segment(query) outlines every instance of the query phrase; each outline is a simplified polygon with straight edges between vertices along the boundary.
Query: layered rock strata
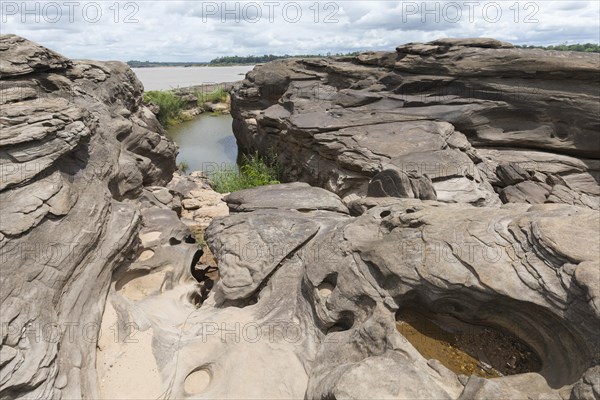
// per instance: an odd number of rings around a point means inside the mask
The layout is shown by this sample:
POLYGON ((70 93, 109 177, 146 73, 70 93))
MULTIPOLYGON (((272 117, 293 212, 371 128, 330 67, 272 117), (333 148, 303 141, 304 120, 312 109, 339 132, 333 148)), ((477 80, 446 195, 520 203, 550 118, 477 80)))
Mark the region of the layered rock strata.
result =
MULTIPOLYGON (((276 151, 287 178, 307 181, 251 189, 223 196, 213 192, 200 174, 174 175, 176 146, 167 138, 151 112, 141 104, 142 85, 123 63, 75 62, 16 36, 1 36, 0 235, 1 272, 0 399, 31 398, 267 398, 594 399, 600 397, 600 255, 598 203, 598 115, 591 112, 598 97, 594 56, 526 51, 489 39, 447 40, 402 46, 394 53, 369 53, 346 59, 287 60, 257 67, 233 96, 236 135, 243 150, 276 151), (474 326, 479 336, 492 329, 518 341, 535 356, 536 369, 490 379, 451 370, 440 360, 420 354, 399 327, 407 309, 474 326), (513 90, 524 87, 528 99, 510 97, 513 90)), ((513 368, 518 360, 491 340, 473 356, 486 371, 492 359, 502 361, 502 370, 513 368)))
MULTIPOLYGON (((0 253, 2 257, 0 276, 2 334, 0 338, 1 351, 0 397, 4 399, 29 398, 99 398, 96 368, 96 347, 99 334, 112 335, 100 330, 101 319, 113 272, 125 267, 137 258, 149 256, 138 237, 139 229, 167 216, 179 223, 177 213, 156 199, 159 187, 169 182, 175 169, 176 145, 169 140, 151 112, 141 104, 142 86, 127 65, 117 62, 73 61, 18 36, 3 34, 0 38, 0 205, 0 253), (156 204, 168 210, 155 212, 156 204)), ((173 262, 190 265, 197 245, 174 246, 169 257, 173 262)), ((181 241, 187 228, 183 226, 174 236, 181 241)))
MULTIPOLYGON (((234 131, 242 150, 247 152, 278 153, 287 181, 301 180, 330 190, 343 197, 366 196, 370 179, 387 169, 427 176, 432 182, 439 201, 487 206, 511 202, 573 204, 598 210, 600 191, 600 118, 598 112, 600 97, 598 54, 518 49, 509 44, 491 39, 443 39, 424 44, 400 45, 395 52, 371 52, 343 58, 281 60, 256 67, 232 95, 232 114, 235 118, 234 131)), ((420 197, 412 193, 404 193, 409 197, 420 197)))

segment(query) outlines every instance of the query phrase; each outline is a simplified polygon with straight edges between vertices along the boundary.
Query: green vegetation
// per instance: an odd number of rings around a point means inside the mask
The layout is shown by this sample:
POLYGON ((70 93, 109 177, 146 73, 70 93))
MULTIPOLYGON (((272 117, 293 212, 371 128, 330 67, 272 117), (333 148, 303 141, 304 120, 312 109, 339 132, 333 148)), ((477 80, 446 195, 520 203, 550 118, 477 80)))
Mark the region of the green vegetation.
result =
POLYGON ((199 248, 204 248, 202 247, 206 246, 206 242, 204 236, 204 231, 199 231, 201 232, 197 232, 195 235, 196 242, 199 248))
POLYGON ((198 99, 198 104, 201 108, 205 103, 209 102, 213 103, 226 102, 228 98, 228 94, 223 87, 219 87, 213 91, 209 93, 203 92, 197 92, 196 95, 198 99))
MULTIPOLYGON (((177 89, 166 91, 149 91, 144 93, 143 99, 145 103, 154 105, 159 107, 157 118, 165 128, 192 118, 183 113, 186 108, 186 103, 183 99, 190 93, 183 91, 179 91, 177 89)), ((219 87, 211 92, 198 91, 193 94, 197 97, 198 106, 203 108, 208 101, 212 103, 227 102, 229 94, 223 87, 219 87)), ((219 112, 214 112, 215 115, 219 115, 219 112)))
POLYGON ((283 55, 279 56, 270 54, 261 56, 228 56, 216 58, 210 61, 210 66, 229 65, 250 65, 269 62, 280 59, 293 58, 310 58, 327 57, 354 56, 360 53, 358 52, 353 52, 351 53, 336 53, 334 54, 328 53, 324 55, 319 54, 315 55, 283 55))
POLYGON ((566 51, 589 52, 596 53, 600 53, 600 45, 592 43, 578 44, 568 44, 564 43, 560 45, 544 46, 540 46, 526 45, 514 46, 519 48, 534 49, 534 48, 539 49, 547 50, 566 51))
POLYGON ((259 186, 278 184, 279 175, 280 169, 275 157, 272 155, 266 158, 262 158, 257 152, 252 156, 243 155, 239 169, 234 168, 218 171, 211 176, 214 190, 220 193, 227 193, 259 186))
POLYGON ((144 93, 144 97, 143 98, 144 102, 153 104, 159 107, 159 112, 157 116, 162 125, 166 127, 184 120, 182 113, 184 102, 176 95, 170 91, 149 91, 144 93))
MULTIPOLYGON (((348 53, 328 53, 324 55, 320 54, 294 55, 273 55, 273 54, 258 56, 227 56, 215 58, 209 62, 163 62, 141 61, 135 60, 127 61, 128 65, 133 68, 161 67, 170 66, 188 67, 207 66, 251 65, 264 63, 280 59, 293 58, 307 58, 330 57, 357 56, 360 52, 350 52, 348 53)), ((598 43, 572 44, 563 43, 559 45, 544 46, 524 45, 516 45, 515 47, 528 49, 537 48, 547 50, 570 51, 587 52, 600 53, 600 47, 598 43)))
POLYGON ((178 169, 185 174, 188 172, 189 168, 189 164, 185 161, 181 161, 177 166, 178 169))

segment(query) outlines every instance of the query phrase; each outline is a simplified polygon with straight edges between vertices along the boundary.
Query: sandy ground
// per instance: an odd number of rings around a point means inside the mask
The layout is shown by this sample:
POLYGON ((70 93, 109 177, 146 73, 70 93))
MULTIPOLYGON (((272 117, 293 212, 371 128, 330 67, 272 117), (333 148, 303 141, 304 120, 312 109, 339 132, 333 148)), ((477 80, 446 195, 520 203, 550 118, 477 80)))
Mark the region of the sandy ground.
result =
POLYGON ((161 379, 152 349, 152 343, 153 331, 151 327, 143 331, 132 325, 127 329, 117 329, 117 327, 128 328, 119 320, 110 298, 125 292, 130 299, 140 299, 145 297, 147 293, 157 289, 156 284, 160 276, 165 274, 158 273, 136 278, 126 284, 120 292, 110 294, 106 304, 101 327, 101 336, 98 343, 97 356, 97 367, 101 397, 105 399, 157 399, 161 394, 162 390, 161 379))
MULTIPOLYGON (((142 250, 137 260, 129 267, 130 271, 122 271, 114 276, 105 307, 97 349, 97 369, 100 395, 101 399, 154 399, 165 398, 172 394, 173 378, 179 359, 178 353, 183 332, 190 331, 185 322, 199 310, 193 300, 201 291, 199 285, 188 271, 189 267, 177 264, 177 260, 169 260, 173 264, 163 266, 151 273, 138 267, 155 256, 155 251, 149 248, 162 236, 160 231, 142 231, 139 236, 142 250), (161 376, 165 369, 170 371, 169 376, 161 376), (173 275, 184 277, 173 282, 173 275)), ((214 217, 229 214, 221 195, 208 188, 193 190, 183 201, 182 220, 198 238, 214 217)), ((210 373, 199 366, 186 376, 182 386, 185 394, 203 392, 211 380, 210 373)), ((203 254, 200 264, 216 267, 215 261, 205 245, 203 254)), ((159 252, 161 247, 153 247, 159 252)))

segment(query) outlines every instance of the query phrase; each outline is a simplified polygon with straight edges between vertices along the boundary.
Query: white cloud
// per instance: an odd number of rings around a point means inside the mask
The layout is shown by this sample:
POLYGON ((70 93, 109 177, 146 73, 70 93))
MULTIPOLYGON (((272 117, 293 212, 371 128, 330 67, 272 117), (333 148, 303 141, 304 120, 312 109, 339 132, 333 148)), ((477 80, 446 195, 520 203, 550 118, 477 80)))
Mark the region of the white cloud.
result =
POLYGON ((360 50, 391 50, 400 44, 413 41, 426 41, 441 37, 489 36, 519 44, 550 44, 600 41, 599 33, 600 1, 479 1, 477 6, 469 8, 465 1, 319 1, 276 2, 262 1, 227 2, 213 1, 85 1, 70 9, 63 0, 35 2, 1 0, 1 33, 15 33, 40 43, 72 58, 174 61, 205 61, 224 55, 333 53, 360 50))

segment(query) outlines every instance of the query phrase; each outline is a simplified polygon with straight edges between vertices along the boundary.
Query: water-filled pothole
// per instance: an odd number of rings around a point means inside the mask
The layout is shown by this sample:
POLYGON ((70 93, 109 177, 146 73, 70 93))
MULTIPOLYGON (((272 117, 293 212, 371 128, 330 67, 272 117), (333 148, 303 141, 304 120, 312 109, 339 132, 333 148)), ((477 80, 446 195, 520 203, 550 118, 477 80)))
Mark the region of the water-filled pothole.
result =
POLYGON ((445 366, 457 374, 474 375, 489 378, 532 372, 539 372, 542 368, 540 357, 527 344, 511 333, 501 329, 485 326, 470 324, 449 315, 431 313, 422 309, 404 308, 397 313, 397 330, 427 359, 437 359, 445 366))
MULTIPOLYGON (((555 389, 575 383, 590 366, 597 365, 598 353, 597 341, 589 339, 598 337, 598 326, 579 319, 577 323, 548 309, 529 302, 520 301, 496 294, 470 293, 459 291, 450 291, 440 292, 424 286, 404 294, 396 300, 400 310, 397 314, 399 321, 410 318, 405 314, 411 310, 419 312, 418 321, 427 321, 434 326, 433 332, 411 339, 419 350, 425 347, 438 349, 445 344, 493 367, 500 373, 515 374, 531 371, 537 372, 545 378, 549 386, 555 389), (453 338, 451 333, 462 330, 470 334, 453 338), (472 339, 476 346, 476 351, 466 345, 467 339, 472 339), (480 359, 482 353, 486 357, 480 359), (419 345, 419 340, 425 344, 419 345)), ((425 357, 436 358, 444 363, 446 358, 443 353, 425 357)), ((415 331, 419 326, 418 322, 409 322, 415 331)))

